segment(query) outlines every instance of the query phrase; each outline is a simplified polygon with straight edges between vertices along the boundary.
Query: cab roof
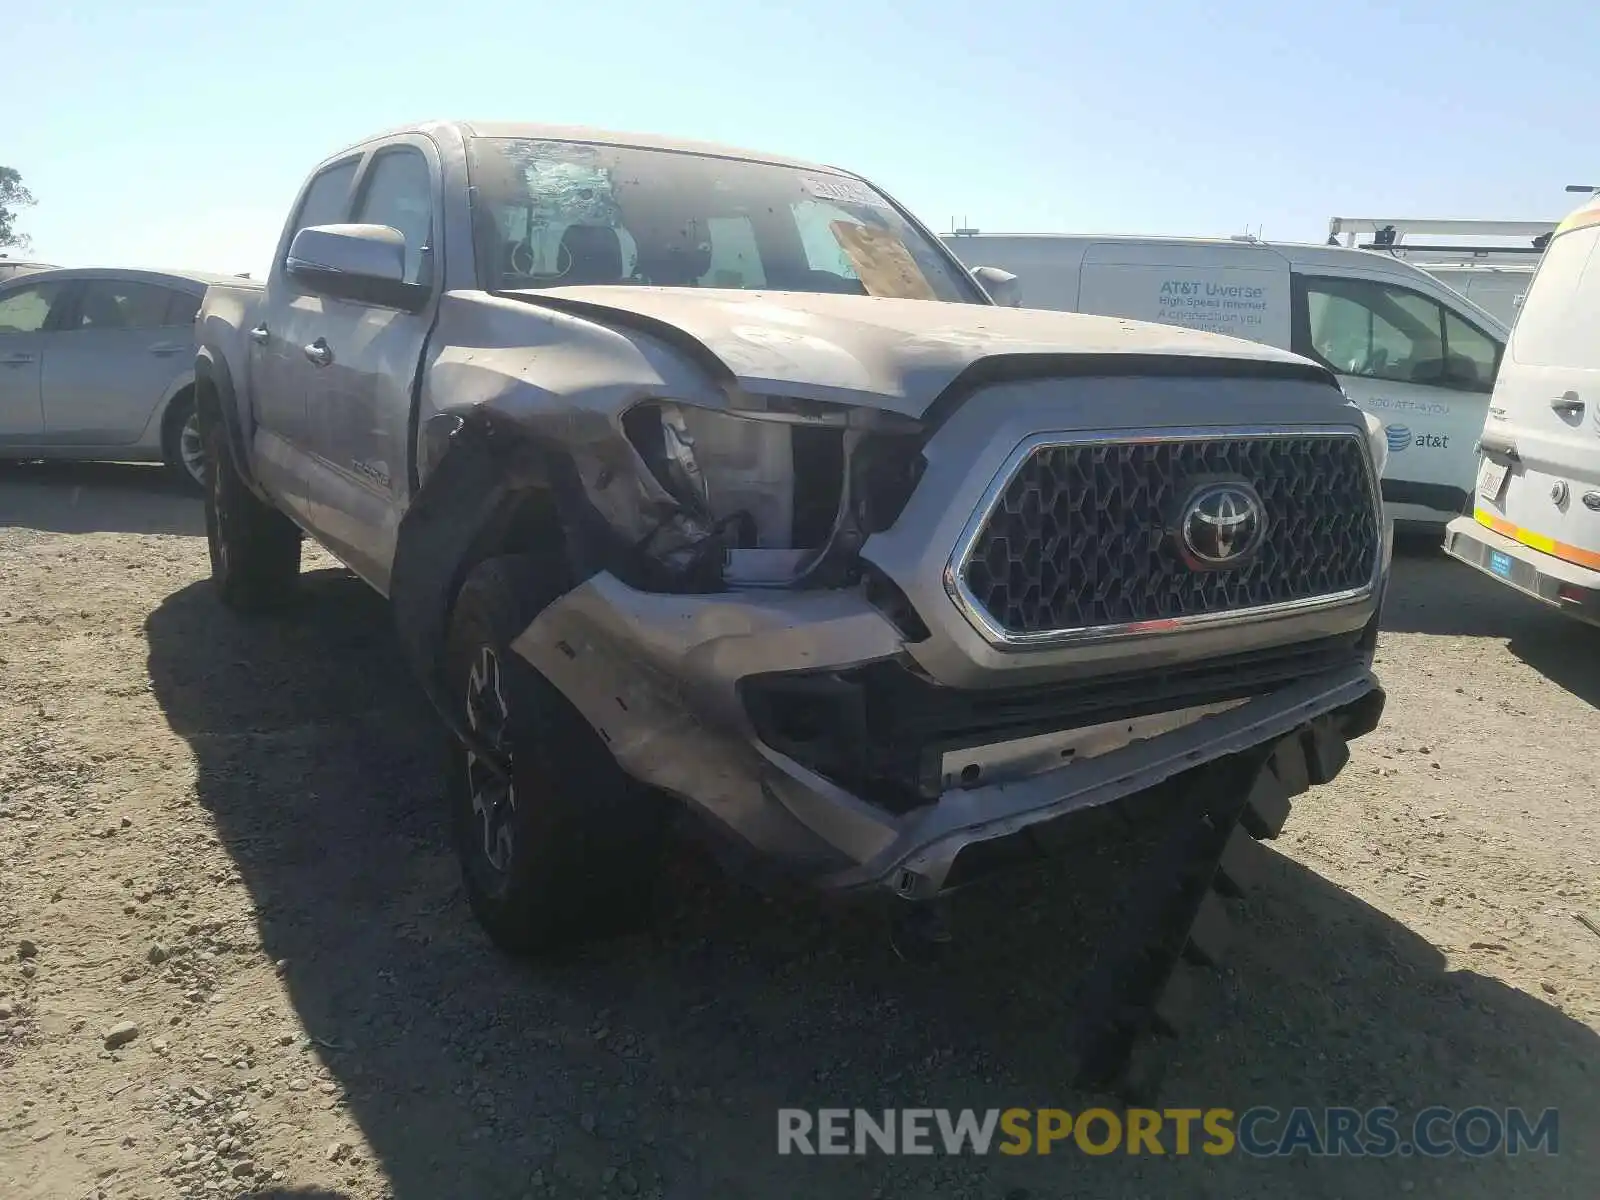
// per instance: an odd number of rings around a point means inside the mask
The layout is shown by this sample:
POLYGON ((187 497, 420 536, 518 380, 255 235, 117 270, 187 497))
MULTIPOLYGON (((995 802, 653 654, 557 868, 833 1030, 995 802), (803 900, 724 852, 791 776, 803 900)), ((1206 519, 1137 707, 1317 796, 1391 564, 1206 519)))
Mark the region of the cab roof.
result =
POLYGON ((155 269, 108 267, 77 267, 73 268, 54 268, 31 272, 16 278, 25 279, 31 286, 53 280, 68 281, 89 278, 125 280, 180 287, 185 284, 202 289, 213 284, 234 284, 240 281, 241 276, 183 269, 155 269))
POLYGON ((832 173, 853 174, 838 167, 746 148, 652 133, 609 130, 595 127, 500 121, 442 120, 422 122, 377 133, 346 149, 343 153, 369 143, 403 134, 428 135, 447 128, 464 140, 478 137, 581 142, 677 152, 743 160, 832 173))

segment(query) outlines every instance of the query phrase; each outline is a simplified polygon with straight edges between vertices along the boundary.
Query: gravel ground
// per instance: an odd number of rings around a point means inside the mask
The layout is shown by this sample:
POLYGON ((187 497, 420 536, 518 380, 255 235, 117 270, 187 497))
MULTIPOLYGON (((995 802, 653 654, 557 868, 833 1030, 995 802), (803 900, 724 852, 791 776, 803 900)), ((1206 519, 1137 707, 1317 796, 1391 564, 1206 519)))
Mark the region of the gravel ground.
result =
POLYGON ((908 967, 890 953, 878 914, 756 899, 685 853, 652 930, 554 967, 518 966, 493 953, 465 911, 437 800, 438 738, 422 701, 400 670, 381 603, 329 561, 312 562, 305 603, 291 619, 248 623, 221 611, 209 592, 199 504, 139 467, 0 467, 0 1196, 58 1198, 277 1195, 344 1197, 1026 1197, 1593 1196, 1600 1173, 1600 938, 1575 917, 1600 921, 1600 633, 1564 621, 1424 549, 1399 558, 1379 660, 1391 707, 1335 785, 1304 796, 1272 852, 1267 882, 1242 904, 1228 967, 1204 977, 1196 1029, 1180 1042, 1164 1100, 1201 1107, 1314 1104, 1561 1108, 1560 1154, 1474 1160, 1142 1157, 779 1159, 773 1150, 777 1106, 1088 1106, 1070 1087, 1062 1034, 1116 861, 1089 853, 963 898, 952 954, 936 967, 908 967))

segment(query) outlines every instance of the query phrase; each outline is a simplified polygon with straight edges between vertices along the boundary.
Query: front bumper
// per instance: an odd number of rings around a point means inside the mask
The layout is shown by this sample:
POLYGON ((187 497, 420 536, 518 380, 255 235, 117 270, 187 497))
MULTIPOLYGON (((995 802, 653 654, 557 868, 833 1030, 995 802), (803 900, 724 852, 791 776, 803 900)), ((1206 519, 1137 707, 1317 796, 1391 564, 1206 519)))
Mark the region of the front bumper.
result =
MULTIPOLYGON (((991 383, 949 414, 920 450, 924 467, 902 508, 859 546, 864 583, 824 590, 742 588, 710 594, 647 593, 601 571, 546 608, 512 644, 601 733, 624 771, 697 807, 758 868, 775 867, 839 893, 884 887, 913 899, 933 895, 969 875, 966 850, 1149 788, 1203 763, 1273 741, 1332 713, 1356 730, 1383 701, 1369 669, 1389 552, 1381 527, 1370 583, 1292 602, 1260 604, 1218 614, 1070 628, 1075 636, 1014 644, 981 627, 959 600, 960 559, 975 518, 1007 487, 1019 455, 1038 438, 1076 445, 1357 434, 1320 385, 1239 379, 1220 392, 1212 379, 1089 376, 1072 381, 1022 379, 991 383), (1101 429, 1106 413, 1118 414, 1118 429, 1101 429), (1225 395, 1227 422, 1214 419, 1225 395)), ((1116 495, 1140 495, 1156 468, 1146 465, 1116 495)))
MULTIPOLYGON (((1109 712, 1082 712, 1068 728, 1029 738, 1004 737, 986 745, 967 744, 945 756, 925 792, 910 803, 890 803, 869 788, 852 788, 773 746, 770 732, 756 727, 745 685, 750 679, 814 679, 877 664, 915 672, 901 634, 859 591, 752 592, 699 596, 644 593, 602 573, 546 608, 512 646, 559 689, 600 733, 628 774, 684 799, 764 863, 837 893, 883 888, 916 900, 944 891, 962 851, 1147 789, 1192 767, 1275 740, 1331 713, 1355 736, 1374 724, 1383 695, 1369 669, 1371 626, 1339 634, 1337 653, 1311 675, 1280 679, 1259 695, 1206 682, 1170 683, 1170 703, 1151 694, 1125 706, 1114 723, 1109 712)), ((1156 678, 1154 670, 1143 669, 1121 679, 1156 678)))
POLYGON ((1555 557, 1482 525, 1472 517, 1463 516, 1451 521, 1446 528, 1444 546, 1446 553, 1503 584, 1587 623, 1600 625, 1600 573, 1555 557))

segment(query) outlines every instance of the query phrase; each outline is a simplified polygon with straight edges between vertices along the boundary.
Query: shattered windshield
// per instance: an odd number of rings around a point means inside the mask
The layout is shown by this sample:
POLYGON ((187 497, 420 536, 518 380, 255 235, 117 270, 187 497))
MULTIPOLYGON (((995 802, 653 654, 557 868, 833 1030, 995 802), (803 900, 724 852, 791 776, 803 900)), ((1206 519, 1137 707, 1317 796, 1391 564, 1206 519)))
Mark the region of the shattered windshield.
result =
POLYGON ((973 284, 881 194, 854 177, 767 163, 604 144, 505 138, 473 138, 470 145, 474 227, 480 277, 490 290, 616 284, 844 293, 961 302, 982 302, 973 284))

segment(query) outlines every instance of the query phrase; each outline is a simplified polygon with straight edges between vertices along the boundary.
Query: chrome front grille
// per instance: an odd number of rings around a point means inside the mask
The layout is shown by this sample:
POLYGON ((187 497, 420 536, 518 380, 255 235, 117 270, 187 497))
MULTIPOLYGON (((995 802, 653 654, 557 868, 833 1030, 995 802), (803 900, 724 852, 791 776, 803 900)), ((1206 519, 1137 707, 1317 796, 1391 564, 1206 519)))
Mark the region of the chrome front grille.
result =
POLYGON ((965 539, 953 565, 953 594, 975 619, 1001 640, 1027 642, 1091 633, 1144 630, 1351 600, 1373 586, 1382 549, 1376 490, 1366 446, 1359 434, 1321 430, 1241 435, 1191 434, 1152 437, 1036 438, 1018 449, 965 539), (1262 522, 1250 552, 1235 566, 1200 561, 1186 548, 1182 528, 1188 502, 1216 482, 1235 486, 1237 496, 1258 498, 1262 522))

